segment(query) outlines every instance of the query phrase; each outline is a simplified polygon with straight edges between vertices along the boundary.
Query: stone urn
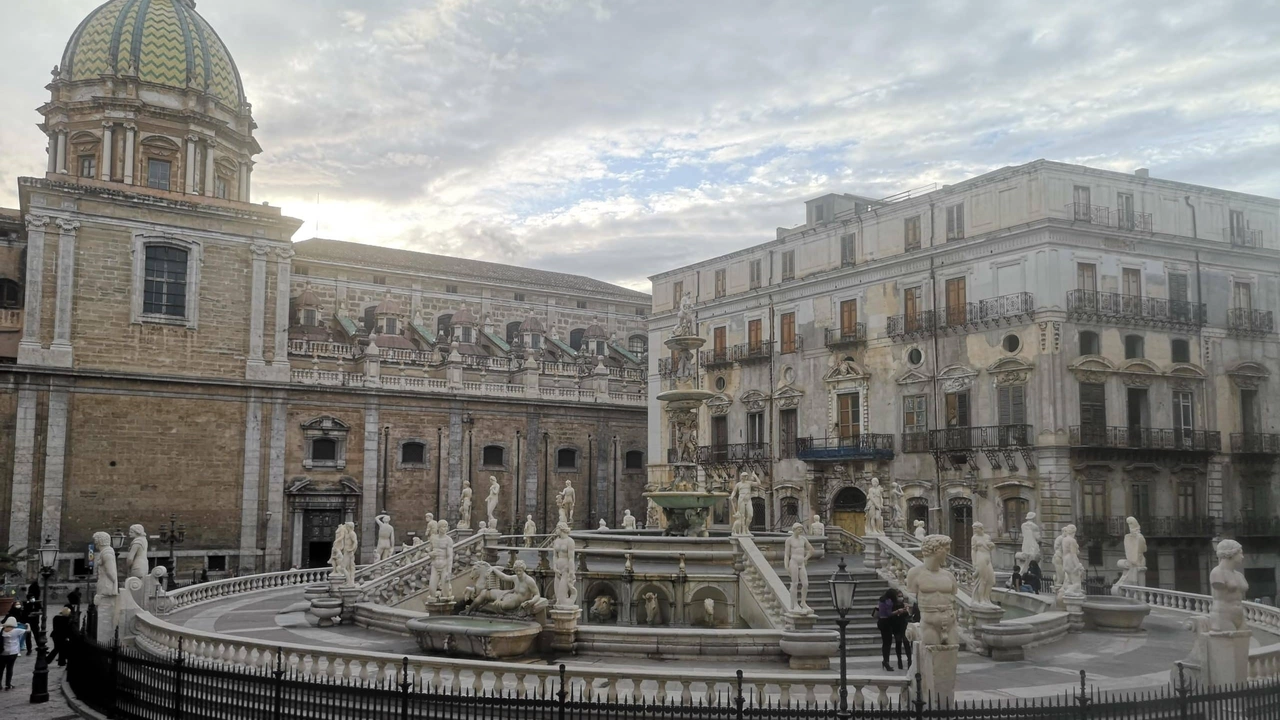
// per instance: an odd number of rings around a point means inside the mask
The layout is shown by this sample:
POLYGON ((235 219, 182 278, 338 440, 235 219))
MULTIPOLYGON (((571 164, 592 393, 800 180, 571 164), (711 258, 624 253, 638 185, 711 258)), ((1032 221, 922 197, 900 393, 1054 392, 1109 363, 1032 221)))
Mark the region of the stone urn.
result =
POLYGON ((1134 633, 1143 632, 1142 624, 1151 609, 1148 604, 1133 599, 1117 596, 1101 595, 1087 597, 1083 603, 1084 622, 1087 628, 1104 632, 1125 633, 1134 633))
POLYGON ((330 627, 335 624, 334 619, 341 615, 343 608, 343 602, 341 598, 322 597, 311 600, 309 614, 317 619, 316 625, 320 627, 330 627))
POLYGON ((316 584, 310 584, 305 586, 303 596, 307 601, 311 601, 320 598, 329 596, 330 586, 326 583, 320 583, 316 584))
POLYGON ((981 641, 985 645, 988 656, 997 661, 1009 661, 1025 659, 1024 648, 1037 639, 1037 630, 1032 625, 1012 622, 999 622, 986 625, 980 628, 981 641))
POLYGON ((784 630, 780 642, 780 649, 788 656, 791 669, 800 670, 826 670, 830 668, 830 658, 838 653, 839 645, 839 634, 833 630, 784 630))

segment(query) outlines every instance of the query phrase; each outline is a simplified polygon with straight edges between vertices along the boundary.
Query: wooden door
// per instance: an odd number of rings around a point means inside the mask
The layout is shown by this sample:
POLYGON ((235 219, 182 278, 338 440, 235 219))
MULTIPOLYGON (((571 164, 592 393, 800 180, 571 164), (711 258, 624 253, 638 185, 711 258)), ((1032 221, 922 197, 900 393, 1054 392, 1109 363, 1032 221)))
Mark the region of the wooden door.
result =
POLYGON ((727 417, 721 416, 711 417, 711 450, 713 462, 726 462, 728 458, 728 436, 727 417))
POLYGON ((795 313, 782 313, 779 318, 780 325, 781 343, 780 352, 784 354, 796 352, 795 313))
POLYGON ((302 567, 307 568, 319 568, 328 565, 336 528, 342 521, 342 512, 338 510, 306 510, 303 517, 302 548, 302 567))
POLYGON ((842 337, 850 337, 855 335, 858 315, 857 308, 857 299, 841 301, 840 306, 840 325, 842 337))
POLYGON ((1077 263, 1077 290, 1096 291, 1097 287, 1096 278, 1096 265, 1091 263, 1077 263))
POLYGON ((723 357, 727 346, 726 333, 726 328, 722 326, 714 328, 713 333, 713 349, 717 358, 723 357))
POLYGON ((759 352, 761 348, 762 338, 762 321, 758 319, 748 321, 748 343, 750 352, 759 352))
POLYGON ((967 304, 966 281, 964 277, 948 279, 945 286, 946 290, 947 321, 950 326, 962 325, 966 322, 967 304))
POLYGON ((865 512, 866 498, 862 491, 854 487, 846 487, 837 494, 832 503, 831 514, 832 522, 855 536, 861 537, 865 531, 865 512))
POLYGON ((1080 384, 1079 392, 1081 439, 1085 445, 1094 445, 1101 444, 1105 436, 1106 421, 1105 392, 1105 386, 1101 384, 1080 384))
POLYGON ((919 310, 920 290, 919 286, 914 288, 907 288, 904 292, 904 311, 905 329, 909 331, 916 331, 920 329, 920 320, 918 316, 919 310))
POLYGON ((954 503, 951 509, 951 524, 952 554, 966 561, 970 560, 971 551, 972 521, 972 506, 967 503, 954 503))

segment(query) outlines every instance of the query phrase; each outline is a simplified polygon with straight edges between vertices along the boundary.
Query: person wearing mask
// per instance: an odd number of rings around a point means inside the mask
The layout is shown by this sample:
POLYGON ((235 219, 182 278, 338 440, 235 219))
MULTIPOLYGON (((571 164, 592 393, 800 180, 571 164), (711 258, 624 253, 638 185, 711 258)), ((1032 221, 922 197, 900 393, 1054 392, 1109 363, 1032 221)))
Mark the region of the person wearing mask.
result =
POLYGON ((889 662, 889 653, 895 637, 895 631, 900 618, 909 612, 897 599, 898 591, 889 588, 882 596, 878 602, 876 607, 877 627, 880 632, 882 640, 882 667, 887 671, 892 672, 892 668, 889 662))
POLYGON ((918 622, 919 618, 918 604, 909 604, 903 591, 897 590, 895 600, 895 624, 894 629, 895 651, 899 670, 904 669, 902 657, 904 645, 906 649, 907 666, 911 666, 912 658, 912 644, 907 640, 906 633, 909 622, 918 622))
POLYGON ((12 678, 14 665, 23 642, 25 631, 21 630, 16 617, 7 617, 0 629, 0 678, 3 682, 5 690, 13 690, 12 678))
POLYGON ((52 618, 52 626, 50 637, 53 643, 53 649, 47 658, 47 663, 52 663, 56 659, 59 666, 66 666, 67 649, 71 635, 71 611, 70 607, 64 607, 58 614, 52 618))
POLYGON ((1030 592, 1038 594, 1041 592, 1042 580, 1042 573, 1038 561, 1031 559, 1028 569, 1027 575, 1023 580, 1024 583, 1030 586, 1030 592))

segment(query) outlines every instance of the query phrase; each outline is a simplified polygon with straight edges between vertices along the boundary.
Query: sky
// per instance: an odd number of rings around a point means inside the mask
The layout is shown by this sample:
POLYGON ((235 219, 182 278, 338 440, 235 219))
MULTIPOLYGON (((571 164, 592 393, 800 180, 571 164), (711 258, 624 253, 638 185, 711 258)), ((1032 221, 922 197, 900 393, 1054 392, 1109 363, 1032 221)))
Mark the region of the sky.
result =
MULTIPOLYGON (((240 67, 264 151, 254 170, 254 195, 305 221, 295 240, 321 236, 583 274, 647 292, 649 275, 774 239, 777 227, 803 223, 803 200, 832 191, 880 198, 931 183, 944 184, 1038 157, 1122 171, 1148 166, 1152 176, 1280 197, 1280 0, 920 1, 606 0, 198 0, 197 9, 219 33, 240 67)), ((40 173, 45 165, 45 139, 36 127, 51 71, 73 29, 99 0, 0 0, 7 20, 0 32, 0 206, 17 206, 16 177, 40 173)))

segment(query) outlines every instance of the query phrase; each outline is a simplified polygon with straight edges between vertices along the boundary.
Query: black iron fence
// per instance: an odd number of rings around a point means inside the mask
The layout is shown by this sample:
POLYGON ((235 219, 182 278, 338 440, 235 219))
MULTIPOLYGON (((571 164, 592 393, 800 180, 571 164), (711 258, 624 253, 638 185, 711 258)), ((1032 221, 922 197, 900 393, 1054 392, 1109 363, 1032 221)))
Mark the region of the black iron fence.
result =
POLYGON ((1152 428, 1117 426, 1071 426, 1069 432, 1069 442, 1072 447, 1141 450, 1159 450, 1179 452, 1219 452, 1221 448, 1221 433, 1216 431, 1193 430, 1181 428, 1152 428))
POLYGON ((1233 308, 1228 310, 1228 331, 1239 334, 1267 334, 1275 331, 1275 325, 1272 311, 1243 308, 1233 308))
POLYGON ((707 368, 731 364, 733 362, 732 349, 728 347, 700 351, 699 356, 699 362, 702 367, 707 368))
POLYGON ((336 677, 317 679, 300 674, 283 665, 281 653, 261 668, 250 670, 192 661, 180 649, 172 658, 160 659, 115 646, 106 649, 84 640, 75 642, 66 677, 77 700, 115 720, 158 720, 162 718, 234 718, 238 720, 279 720, 304 717, 316 720, 407 720, 411 718, 450 718, 456 720, 560 720, 589 717, 604 720, 643 720, 663 718, 698 720, 817 719, 851 717, 891 720, 975 720, 982 719, 1053 720, 1216 720, 1220 719, 1280 720, 1280 685, 1271 679, 1233 686, 1197 687, 1180 670, 1176 683, 1148 692, 1108 692, 1088 687, 1085 671, 1080 671, 1080 689, 1049 697, 982 701, 942 702, 924 697, 920 674, 916 674, 912 689, 890 703, 865 698, 866 706, 842 711, 837 693, 796 704, 744 687, 743 674, 705 703, 680 699, 658 702, 598 700, 591 686, 575 681, 561 664, 558 677, 518 693, 510 690, 442 691, 409 672, 406 657, 399 672, 373 680, 336 677))
POLYGON ((1113 210, 1105 206, 1096 206, 1085 203, 1071 203, 1066 206, 1068 216, 1075 222, 1080 222, 1130 231, 1153 232, 1152 214, 1126 210, 1113 210))
POLYGON ((928 450, 957 450, 991 448, 1012 448, 1029 446, 1031 438, 1031 426, 1027 424, 1012 425, 961 427, 932 430, 928 432, 929 442, 928 450))
POLYGON ((1231 521, 1223 522, 1223 534, 1232 537, 1250 537, 1275 539, 1280 537, 1280 518, 1273 517, 1260 514, 1244 514, 1231 521))
POLYGON ((941 331, 954 331, 1002 324, 1031 316, 1034 312, 1034 294, 1027 292, 1021 292, 965 303, 951 303, 942 309, 903 314, 889 317, 886 323, 886 334, 896 339, 911 337, 941 331))
POLYGON ((1073 290, 1068 292, 1067 303, 1068 314, 1071 318, 1099 321, 1136 323, 1175 327, 1197 327, 1207 323, 1207 311, 1204 303, 1090 290, 1073 290))
POLYGON ((752 343, 751 342, 733 346, 731 354, 734 361, 741 363, 746 363, 758 360, 762 361, 770 358, 773 352, 774 341, 770 340, 763 340, 752 343))

